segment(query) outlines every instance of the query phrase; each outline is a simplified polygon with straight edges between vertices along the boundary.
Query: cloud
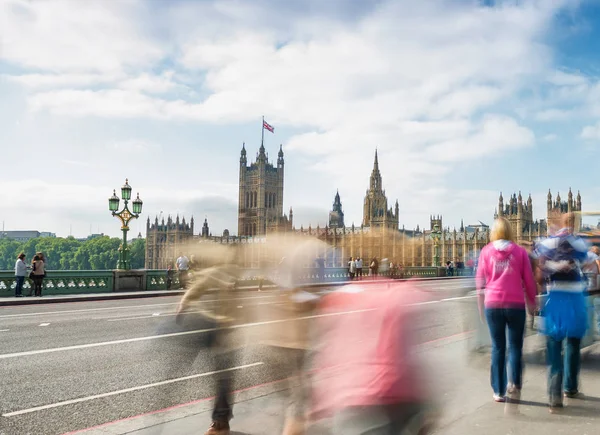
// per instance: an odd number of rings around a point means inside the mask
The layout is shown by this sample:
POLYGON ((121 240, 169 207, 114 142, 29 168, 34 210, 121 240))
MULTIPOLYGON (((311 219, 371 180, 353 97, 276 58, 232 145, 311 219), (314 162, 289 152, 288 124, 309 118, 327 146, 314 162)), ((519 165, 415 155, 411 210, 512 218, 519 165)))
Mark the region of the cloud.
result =
POLYGON ((584 127, 580 135, 582 139, 589 140, 600 140, 600 122, 597 123, 597 124, 584 127))
POLYGON ((154 40, 140 26, 140 14, 144 13, 141 3, 137 1, 105 2, 99 0, 73 1, 32 2, 21 0, 6 0, 0 7, 0 20, 3 24, 2 35, 2 59, 28 68, 59 72, 70 72, 77 73, 88 72, 115 73, 130 68, 147 66, 159 60, 164 54, 160 41, 154 40))
MULTIPOLYGON (((0 22, 4 22, 1 61, 11 69, 2 76, 23 87, 29 112, 22 117, 27 121, 46 120, 84 138, 110 121, 112 130, 97 140, 106 153, 133 150, 153 156, 168 142, 154 136, 157 124, 166 130, 176 130, 182 121, 195 130, 184 133, 203 135, 205 124, 236 127, 265 113, 279 131, 289 131, 283 147, 303 170, 296 182, 306 183, 307 196, 287 197, 295 209, 297 226, 327 219, 327 210, 309 204, 323 198, 327 189, 339 186, 350 216, 362 216, 362 196, 367 185, 374 149, 378 147, 384 185, 391 203, 400 198, 402 222, 419 222, 435 208, 477 218, 477 213, 489 214, 489 201, 484 208, 468 198, 490 201, 489 191, 431 190, 431 186, 446 186, 465 161, 483 162, 503 153, 535 146, 534 128, 528 121, 562 121, 574 113, 600 114, 600 86, 594 79, 557 66, 552 47, 544 43, 557 13, 570 2, 502 2, 493 7, 479 6, 480 2, 439 1, 435 2, 381 1, 364 3, 314 0, 285 4, 268 1, 172 2, 167 9, 159 2, 124 1, 120 2, 30 2, 10 0, 0 5, 0 22), (318 187, 304 173, 320 175, 318 187), (141 129, 131 134, 124 125, 141 129)), ((173 188, 177 181, 164 180, 165 191, 147 192, 148 207, 203 215, 203 209, 222 211, 225 226, 235 233, 237 185, 229 183, 211 184, 198 174, 200 189, 173 188)), ((220 224, 209 218, 217 233, 220 224)), ((546 135, 540 141, 555 140, 546 135)))

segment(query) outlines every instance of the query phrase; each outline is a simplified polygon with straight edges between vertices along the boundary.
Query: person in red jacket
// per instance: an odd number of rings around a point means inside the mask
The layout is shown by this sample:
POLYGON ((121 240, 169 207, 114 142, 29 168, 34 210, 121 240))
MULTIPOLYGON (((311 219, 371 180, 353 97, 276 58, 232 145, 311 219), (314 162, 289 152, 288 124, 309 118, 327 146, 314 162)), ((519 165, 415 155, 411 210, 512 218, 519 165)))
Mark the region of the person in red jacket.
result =
POLYGON ((407 283, 392 284, 350 285, 324 297, 320 305, 320 316, 317 323, 319 341, 314 359, 313 394, 313 410, 312 415, 314 419, 334 417, 334 434, 353 435, 377 433, 428 433, 430 404, 429 395, 425 388, 423 366, 417 356, 413 333, 415 322, 411 305, 415 303, 414 296, 420 292, 407 283))

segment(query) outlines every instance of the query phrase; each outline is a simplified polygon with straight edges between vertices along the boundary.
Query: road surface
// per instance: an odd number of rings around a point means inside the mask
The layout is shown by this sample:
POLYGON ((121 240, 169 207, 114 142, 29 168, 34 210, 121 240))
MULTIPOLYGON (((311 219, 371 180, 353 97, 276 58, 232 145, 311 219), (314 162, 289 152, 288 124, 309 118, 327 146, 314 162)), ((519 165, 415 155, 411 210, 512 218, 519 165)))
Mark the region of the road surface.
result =
MULTIPOLYGON (((2 376, 2 399, 0 403, 0 434, 62 434, 212 396, 212 390, 215 374, 207 351, 200 351, 193 365, 183 364, 179 358, 183 349, 198 348, 194 344, 202 341, 203 333, 183 333, 174 326, 174 312, 180 297, 157 297, 157 298, 6 307, 0 308, 0 372, 2 376)), ((467 293, 472 287, 472 280, 444 280, 433 282, 423 282, 418 285, 428 294, 429 299, 418 307, 423 313, 416 328, 420 342, 430 342, 465 332, 466 307, 474 300, 467 293)), ((235 373, 234 389, 241 389, 285 378, 290 374, 285 363, 289 356, 285 350, 258 344, 256 339, 252 338, 228 360, 227 369, 235 373)), ((256 324, 268 320, 277 323, 278 318, 267 309, 282 303, 281 291, 249 291, 234 293, 232 297, 239 313, 236 331, 252 331, 256 324)), ((323 287, 316 292, 326 292, 331 290, 323 287)), ((205 303, 212 303, 209 296, 205 303)))

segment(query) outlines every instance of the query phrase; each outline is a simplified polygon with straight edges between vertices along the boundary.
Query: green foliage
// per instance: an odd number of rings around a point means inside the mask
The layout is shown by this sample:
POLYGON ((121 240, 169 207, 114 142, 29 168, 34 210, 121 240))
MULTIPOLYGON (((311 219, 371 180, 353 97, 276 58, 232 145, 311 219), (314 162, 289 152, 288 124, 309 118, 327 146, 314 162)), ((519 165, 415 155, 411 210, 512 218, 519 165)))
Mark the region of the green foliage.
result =
MULTIPOLYGON (((36 252, 44 252, 47 262, 47 269, 52 270, 100 270, 115 269, 118 258, 118 249, 121 243, 121 239, 105 236, 81 241, 72 237, 64 238, 47 237, 31 239, 25 243, 9 239, 0 239, 0 270, 13 270, 18 254, 23 251, 26 255, 26 262, 30 262, 36 252)), ((129 243, 131 265, 134 270, 144 268, 145 260, 145 239, 136 239, 129 243)))

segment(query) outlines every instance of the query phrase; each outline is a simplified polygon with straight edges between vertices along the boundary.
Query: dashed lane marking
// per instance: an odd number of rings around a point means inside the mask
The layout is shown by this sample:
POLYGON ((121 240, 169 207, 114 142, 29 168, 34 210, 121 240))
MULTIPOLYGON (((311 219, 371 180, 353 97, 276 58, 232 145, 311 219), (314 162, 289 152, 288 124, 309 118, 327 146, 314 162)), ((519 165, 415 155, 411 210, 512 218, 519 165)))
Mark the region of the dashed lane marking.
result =
POLYGON ((255 362, 257 363, 248 364, 221 370, 202 373, 163 381, 128 388, 109 392, 90 396, 73 399, 54 403, 2 414, 3 417, 11 417, 35 412, 55 408, 89 401, 93 400, 117 395, 141 390, 187 380, 210 376, 217 374, 254 367, 265 364, 262 362, 255 362))
POLYGON ((49 323, 42 323, 38 326, 43 327, 48 326, 51 324, 49 323))

